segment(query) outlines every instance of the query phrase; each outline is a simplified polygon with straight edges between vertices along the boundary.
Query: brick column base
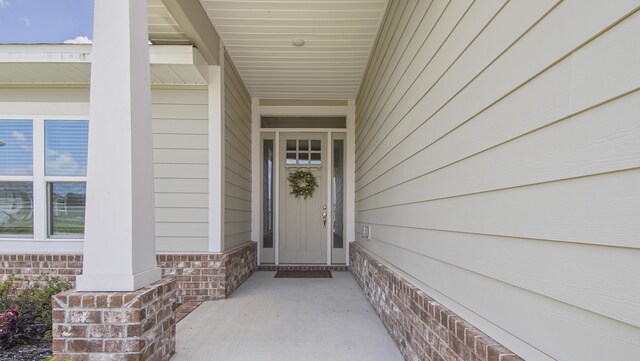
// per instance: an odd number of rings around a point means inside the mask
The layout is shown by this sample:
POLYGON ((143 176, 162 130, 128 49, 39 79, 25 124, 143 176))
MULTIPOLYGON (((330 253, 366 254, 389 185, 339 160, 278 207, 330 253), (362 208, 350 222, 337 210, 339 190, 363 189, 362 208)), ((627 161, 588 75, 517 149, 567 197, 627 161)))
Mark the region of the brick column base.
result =
POLYGON ((85 292, 69 291, 53 296, 53 352, 56 360, 86 361, 121 361, 169 360, 175 351, 175 335, 176 283, 174 279, 164 279, 134 292, 85 292))

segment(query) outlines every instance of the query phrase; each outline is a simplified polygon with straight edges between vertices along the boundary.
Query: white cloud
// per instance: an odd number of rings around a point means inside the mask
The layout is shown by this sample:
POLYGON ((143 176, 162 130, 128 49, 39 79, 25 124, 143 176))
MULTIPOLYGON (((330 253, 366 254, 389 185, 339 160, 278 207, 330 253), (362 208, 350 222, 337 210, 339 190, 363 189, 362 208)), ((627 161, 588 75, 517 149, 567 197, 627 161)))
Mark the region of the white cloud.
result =
POLYGON ((66 40, 65 39, 64 44, 91 44, 92 42, 93 41, 86 36, 78 36, 73 39, 66 40))
POLYGON ((69 153, 58 152, 51 149, 47 149, 47 157, 46 161, 47 169, 47 173, 63 176, 80 176, 86 174, 86 169, 80 165, 76 159, 69 153))
POLYGON ((25 27, 29 27, 31 26, 31 22, 30 18, 29 18, 25 16, 23 17, 22 18, 22 19, 25 25, 25 27))
POLYGON ((22 142, 26 141, 26 137, 25 137, 24 133, 17 131, 13 131, 12 133, 12 137, 16 140, 20 142, 22 142))
POLYGON ((9 0, 0 0, 0 9, 3 9, 10 6, 10 4, 9 0))

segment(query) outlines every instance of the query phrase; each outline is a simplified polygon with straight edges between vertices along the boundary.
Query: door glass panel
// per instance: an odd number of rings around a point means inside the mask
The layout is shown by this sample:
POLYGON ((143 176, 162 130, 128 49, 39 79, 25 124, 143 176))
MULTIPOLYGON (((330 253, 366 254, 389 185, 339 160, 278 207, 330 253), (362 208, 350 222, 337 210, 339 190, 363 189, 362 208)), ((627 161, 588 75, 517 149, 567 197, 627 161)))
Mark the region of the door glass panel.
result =
POLYGON ((286 164, 291 165, 291 164, 295 164, 297 163, 296 158, 296 153, 287 153, 286 156, 286 164))
POLYGON ((311 159, 310 163, 313 165, 320 165, 321 163, 321 153, 311 153, 310 155, 311 159))
POLYGON ((344 247, 344 140, 333 140, 333 163, 332 178, 333 218, 332 222, 333 236, 333 248, 337 248, 339 249, 344 247))
POLYGON ((309 164, 309 154, 307 153, 300 153, 298 154, 299 158, 298 164, 305 165, 309 164))
POLYGON ((263 200, 262 204, 263 210, 263 225, 262 240, 263 248, 273 248, 273 190, 274 192, 273 179, 274 172, 273 165, 273 140, 264 140, 263 145, 263 200))

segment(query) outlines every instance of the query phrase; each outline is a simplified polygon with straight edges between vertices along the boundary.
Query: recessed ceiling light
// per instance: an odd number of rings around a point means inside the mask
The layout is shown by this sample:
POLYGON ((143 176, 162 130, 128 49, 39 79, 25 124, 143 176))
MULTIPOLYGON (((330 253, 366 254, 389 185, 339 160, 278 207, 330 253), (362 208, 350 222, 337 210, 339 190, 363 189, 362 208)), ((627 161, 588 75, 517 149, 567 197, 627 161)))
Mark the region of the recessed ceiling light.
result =
POLYGON ((296 47, 301 47, 305 45, 305 40, 300 38, 296 39, 294 39, 290 42, 296 47))

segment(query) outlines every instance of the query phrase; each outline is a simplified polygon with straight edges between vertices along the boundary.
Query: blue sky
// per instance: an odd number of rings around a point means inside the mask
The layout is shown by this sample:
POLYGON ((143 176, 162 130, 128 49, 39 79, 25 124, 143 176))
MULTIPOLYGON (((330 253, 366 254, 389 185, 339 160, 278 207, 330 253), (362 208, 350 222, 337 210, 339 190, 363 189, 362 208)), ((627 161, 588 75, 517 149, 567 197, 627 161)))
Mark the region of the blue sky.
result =
POLYGON ((59 43, 79 37, 85 37, 92 38, 93 4, 93 0, 0 0, 0 43, 59 43))

